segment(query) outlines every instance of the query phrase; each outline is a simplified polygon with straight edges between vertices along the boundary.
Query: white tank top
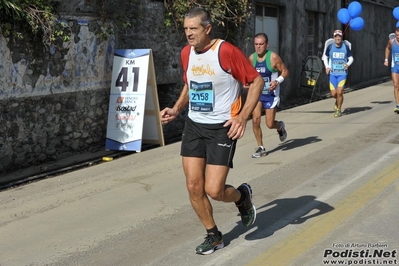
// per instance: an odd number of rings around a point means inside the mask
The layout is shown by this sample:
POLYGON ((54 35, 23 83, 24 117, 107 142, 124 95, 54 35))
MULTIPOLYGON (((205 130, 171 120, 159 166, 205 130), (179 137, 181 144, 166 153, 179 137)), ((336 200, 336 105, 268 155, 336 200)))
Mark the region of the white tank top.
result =
POLYGON ((240 83, 233 78, 231 74, 223 70, 219 61, 219 49, 224 40, 218 40, 210 49, 203 53, 199 54, 191 47, 190 52, 188 66, 186 75, 189 92, 189 118, 196 122, 201 123, 210 124, 223 123, 230 119, 232 115, 232 106, 240 97, 240 83))

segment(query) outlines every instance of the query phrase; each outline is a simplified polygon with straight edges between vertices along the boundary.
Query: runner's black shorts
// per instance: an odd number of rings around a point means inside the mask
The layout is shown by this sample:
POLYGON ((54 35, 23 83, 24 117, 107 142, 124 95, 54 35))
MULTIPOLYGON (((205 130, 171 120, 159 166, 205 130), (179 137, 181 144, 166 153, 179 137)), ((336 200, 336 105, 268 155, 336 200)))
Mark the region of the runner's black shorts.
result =
POLYGON ((182 137, 181 151, 180 155, 186 157, 192 157, 205 158, 206 164, 219 165, 227 166, 233 169, 233 159, 235 152, 237 140, 234 140, 228 137, 227 133, 231 127, 222 127, 226 123, 214 124, 204 124, 195 122, 187 117, 182 137))

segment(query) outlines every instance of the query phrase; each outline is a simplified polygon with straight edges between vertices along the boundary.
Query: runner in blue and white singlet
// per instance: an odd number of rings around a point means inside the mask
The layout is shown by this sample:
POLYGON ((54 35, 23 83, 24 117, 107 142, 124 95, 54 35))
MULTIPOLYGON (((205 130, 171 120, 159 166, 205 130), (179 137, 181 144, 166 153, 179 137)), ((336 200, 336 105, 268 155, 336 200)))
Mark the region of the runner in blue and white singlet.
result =
POLYGON ((395 73, 399 74, 399 44, 397 41, 393 41, 392 43, 391 56, 391 70, 394 74, 395 73))
POLYGON ((348 73, 348 67, 352 64, 354 60, 351 51, 351 46, 350 42, 343 40, 343 34, 341 30, 335 30, 333 34, 333 38, 328 39, 326 42, 323 54, 323 61, 325 68, 326 74, 329 75, 329 84, 331 95, 335 100, 334 109, 335 110, 334 117, 341 117, 342 115, 341 109, 343 104, 344 98, 344 89, 348 73))
POLYGON ((388 67, 389 65, 388 60, 389 62, 389 58, 391 58, 391 74, 394 87, 394 94, 396 105, 394 109, 395 113, 399 114, 399 21, 398 23, 394 34, 390 34, 389 38, 388 43, 385 49, 385 58, 384 65, 388 67))

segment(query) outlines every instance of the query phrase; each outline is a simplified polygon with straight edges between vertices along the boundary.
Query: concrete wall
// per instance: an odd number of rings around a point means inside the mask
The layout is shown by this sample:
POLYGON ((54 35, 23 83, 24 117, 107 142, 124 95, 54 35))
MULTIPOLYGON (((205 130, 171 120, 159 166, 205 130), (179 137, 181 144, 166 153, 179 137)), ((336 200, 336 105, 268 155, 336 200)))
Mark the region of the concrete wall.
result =
MULTIPOLYGON (((319 17, 318 30, 318 34, 319 40, 316 41, 324 43, 325 39, 330 37, 330 33, 336 26, 336 14, 341 1, 333 0, 318 1, 316 0, 298 0, 294 1, 282 0, 258 0, 257 3, 268 5, 279 8, 279 45, 279 54, 289 71, 289 76, 281 86, 281 94, 282 102, 299 96, 298 84, 303 62, 307 57, 307 28, 308 12, 312 12, 317 13, 319 17)), ((252 38, 250 41, 248 52, 254 53, 252 38)))
MULTIPOLYGON (((362 2, 363 9, 360 16, 365 19, 365 25, 363 29, 359 31, 347 30, 345 37, 347 39, 352 43, 352 50, 355 61, 353 65, 350 69, 350 86, 363 86, 379 79, 382 77, 386 77, 391 75, 390 68, 383 66, 385 56, 384 54, 388 39, 388 35, 395 31, 395 25, 397 21, 394 18, 392 14, 392 5, 386 6, 375 4, 371 2, 362 2)), ((396 0, 396 6, 399 4, 396 0)))
MULTIPOLYGON (((340 8, 345 7, 352 1, 347 1, 345 6, 340 5, 345 1, 327 0, 323 1, 313 0, 298 0, 294 1, 274 0, 260 0, 256 2, 274 6, 280 8, 279 18, 280 32, 280 55, 287 67, 290 73, 289 77, 282 85, 282 101, 291 99, 300 95, 298 90, 299 84, 300 74, 302 70, 302 62, 307 58, 307 12, 313 12, 318 15, 318 38, 317 42, 324 44, 327 39, 331 38, 334 29, 341 29, 345 32, 344 39, 349 40, 352 44, 352 50, 355 61, 350 68, 347 84, 350 87, 359 87, 382 78, 390 76, 390 70, 383 66, 384 51, 388 38, 388 34, 393 32, 396 22, 392 14, 393 7, 396 6, 394 2, 384 1, 385 5, 379 4, 374 1, 360 1, 363 8, 360 15, 365 21, 365 25, 363 29, 359 31, 354 31, 345 25, 342 25, 337 18, 337 14, 340 8)), ((328 77, 323 71, 319 80, 320 91, 325 94, 329 93, 328 81, 328 77)), ((253 52, 253 49, 248 49, 248 52, 253 52)), ((252 48, 250 44, 248 47, 252 48)))
MULTIPOLYGON (((180 64, 180 50, 186 43, 183 30, 164 27, 164 12, 163 1, 141 0, 138 5, 127 1, 122 1, 116 6, 108 5, 106 11, 110 14, 124 10, 134 14, 131 28, 117 30, 115 24, 105 24, 98 16, 99 9, 94 0, 59 1, 59 12, 72 29, 71 41, 47 49, 39 42, 22 42, 0 35, 0 125, 0 174, 47 161, 54 161, 80 153, 100 150, 104 149, 108 111, 109 91, 112 69, 113 49, 151 48, 153 52, 160 107, 172 106, 178 97, 182 86, 182 76, 180 64), (97 34, 107 27, 116 30, 105 39, 97 34)), ((280 45, 280 55, 290 71, 290 76, 282 85, 282 102, 299 97, 298 81, 303 61, 306 57, 307 11, 317 12, 319 18, 318 37, 322 43, 331 36, 334 29, 343 27, 336 17, 342 1, 332 0, 261 0, 257 2, 279 7, 280 45)), ((365 28, 358 32, 346 30, 345 38, 352 42, 355 62, 351 69, 348 83, 351 87, 389 76, 389 69, 382 66, 388 34, 393 31, 395 23, 391 7, 374 4, 370 1, 364 1, 362 15, 366 22, 365 28)), ((248 55, 253 52, 254 20, 252 16, 235 38, 239 47, 248 55)), ((167 143, 180 136, 184 123, 184 111, 177 120, 164 127, 165 139, 167 143)), ((225 38, 227 33, 223 29, 215 28, 214 37, 225 38)), ((328 92, 327 80, 325 75, 321 80, 323 92, 328 92)))

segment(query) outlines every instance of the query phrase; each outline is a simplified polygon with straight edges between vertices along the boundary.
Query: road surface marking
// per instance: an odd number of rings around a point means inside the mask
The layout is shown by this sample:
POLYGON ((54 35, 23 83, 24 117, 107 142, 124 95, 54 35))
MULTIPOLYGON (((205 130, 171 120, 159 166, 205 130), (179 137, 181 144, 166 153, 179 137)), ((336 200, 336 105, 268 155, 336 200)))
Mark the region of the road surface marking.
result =
POLYGON ((253 260, 248 263, 247 266, 272 265, 275 266, 284 266, 288 265, 294 260, 313 246, 342 223, 353 215, 356 211, 364 206, 375 197, 379 194, 399 177, 399 162, 387 168, 340 202, 336 205, 334 210, 318 218, 314 218, 311 222, 307 222, 307 225, 301 228, 286 239, 281 241, 253 260))

